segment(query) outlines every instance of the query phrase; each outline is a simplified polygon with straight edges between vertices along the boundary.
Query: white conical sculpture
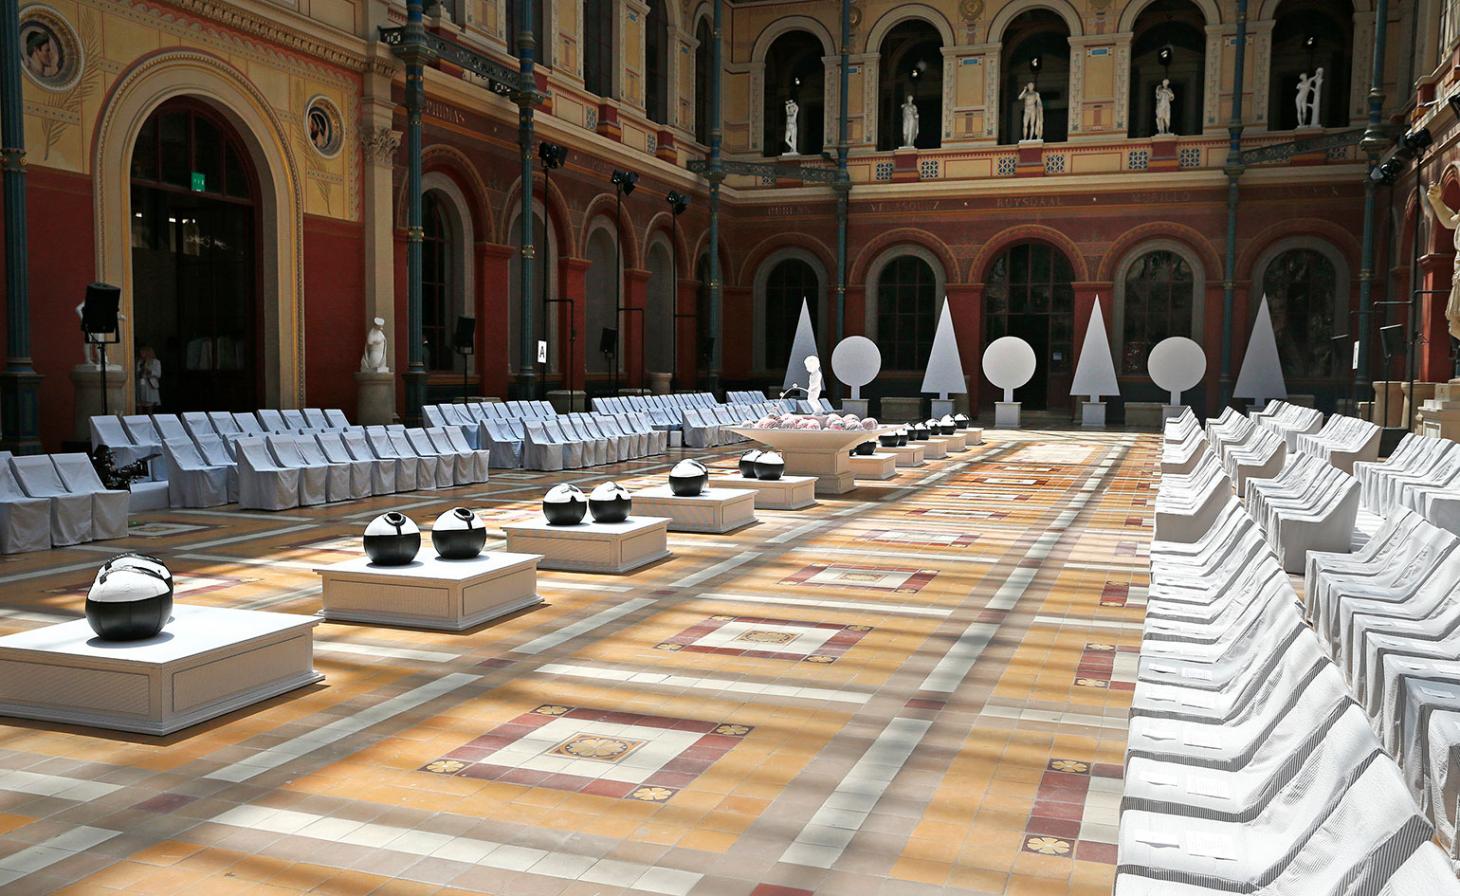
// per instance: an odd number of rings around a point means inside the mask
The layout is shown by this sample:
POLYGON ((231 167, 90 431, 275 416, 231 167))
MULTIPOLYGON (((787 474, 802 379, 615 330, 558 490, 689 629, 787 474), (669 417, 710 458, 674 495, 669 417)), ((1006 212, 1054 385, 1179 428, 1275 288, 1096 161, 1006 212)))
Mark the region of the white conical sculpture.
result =
POLYGON ((951 315, 950 305, 945 296, 920 392, 938 392, 940 400, 946 401, 950 393, 959 395, 967 391, 951 315))
POLYGON ((1234 390, 1234 397, 1250 398, 1259 409, 1267 400, 1287 398, 1287 393, 1273 328, 1267 297, 1263 295, 1234 390))
POLYGON ((1102 396, 1119 394, 1119 388, 1099 298, 1097 294, 1086 331, 1070 391, 1071 396, 1088 396, 1090 400, 1082 405, 1082 425, 1096 427, 1105 426, 1105 404, 1101 400, 1102 396))
POLYGON ((790 356, 787 362, 785 378, 782 389, 787 390, 796 385, 804 385, 799 382, 807 377, 806 358, 817 356, 817 345, 807 302, 804 298, 790 356))

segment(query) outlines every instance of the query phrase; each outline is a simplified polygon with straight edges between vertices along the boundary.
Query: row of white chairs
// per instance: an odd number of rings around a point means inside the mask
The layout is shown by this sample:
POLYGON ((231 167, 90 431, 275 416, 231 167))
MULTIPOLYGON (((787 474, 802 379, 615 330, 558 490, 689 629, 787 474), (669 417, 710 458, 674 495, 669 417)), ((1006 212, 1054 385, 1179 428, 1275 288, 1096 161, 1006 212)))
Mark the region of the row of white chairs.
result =
POLYGON ((1360 485, 1361 505, 1366 510, 1380 516, 1388 516, 1397 509, 1406 508, 1416 511, 1428 521, 1460 535, 1460 444, 1448 439, 1407 433, 1384 462, 1355 463, 1354 474, 1360 485))
POLYGON ((8 554, 124 537, 128 535, 128 491, 106 489, 88 456, 83 453, 48 455, 12 456, 10 452, 0 452, 0 554, 8 554))
POLYGON ((1280 400, 1272 400, 1260 411, 1253 412, 1249 416, 1253 421, 1283 437, 1288 451, 1295 451, 1297 447, 1297 439, 1300 435, 1317 433, 1323 425, 1323 413, 1317 409, 1296 405, 1280 400))
POLYGON ((488 453, 495 467, 557 470, 580 468, 662 454, 668 449, 668 432, 654 427, 644 415, 575 413, 563 415, 543 411, 538 402, 473 403, 429 405, 423 408, 423 415, 430 424, 457 431, 470 444, 488 453))
POLYGON ((1460 537, 1430 524, 1408 509, 1394 512, 1361 550, 1350 555, 1311 553, 1305 573, 1305 612, 1387 752, 1401 764, 1406 783, 1433 824, 1452 862, 1457 858, 1456 819, 1460 797, 1460 659, 1460 537))
POLYGON ((1368 421, 1346 415, 1333 415, 1318 432, 1299 434, 1296 439, 1296 451, 1318 457, 1347 473, 1353 473, 1356 462, 1377 462, 1382 433, 1381 427, 1368 421))
MULTIPOLYGON (((1193 540, 1153 542, 1147 614, 1130 720, 1115 892, 1119 896, 1215 896, 1219 893, 1326 894, 1335 896, 1455 896, 1460 887, 1391 759, 1387 756, 1302 616, 1296 594, 1262 531, 1233 495, 1227 494, 1210 524, 1193 540)), ((1170 506, 1199 504, 1207 482, 1163 475, 1157 498, 1170 506)))

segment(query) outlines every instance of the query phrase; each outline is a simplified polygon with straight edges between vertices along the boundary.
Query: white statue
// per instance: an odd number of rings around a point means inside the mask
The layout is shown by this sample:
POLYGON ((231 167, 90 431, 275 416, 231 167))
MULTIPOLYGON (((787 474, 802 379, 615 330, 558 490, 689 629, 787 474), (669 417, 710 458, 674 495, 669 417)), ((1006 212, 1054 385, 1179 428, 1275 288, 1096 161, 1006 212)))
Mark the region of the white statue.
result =
POLYGON ((902 148, 913 148, 919 131, 919 114, 911 95, 907 95, 901 107, 902 117, 902 148))
POLYGON ((1309 82, 1310 94, 1307 122, 1310 126, 1321 126, 1320 113, 1324 72, 1323 67, 1318 67, 1309 82))
POLYGON ((823 386, 823 377, 821 372, 819 358, 814 355, 807 357, 804 362, 809 376, 807 392, 808 400, 814 409, 820 409, 819 401, 823 386))
POLYGON ((360 366, 361 372, 389 373, 386 338, 383 328, 385 322, 384 318, 376 317, 373 321, 373 328, 368 332, 365 347, 360 366))
POLYGON ((1042 99, 1033 82, 1029 82, 1017 97, 1023 104, 1023 140, 1043 140, 1044 113, 1042 99))
POLYGON ((1454 231, 1454 245, 1457 251, 1454 262, 1451 294, 1445 311, 1450 335, 1460 340, 1460 214, 1447 206, 1442 197, 1442 191, 1439 184, 1432 184, 1427 190, 1427 198, 1432 211, 1438 223, 1447 229, 1454 231))
POLYGON ((1307 73, 1303 72, 1299 75, 1295 99, 1297 118, 1297 127, 1301 128, 1309 125, 1312 108, 1311 99, 1315 88, 1313 80, 1308 77, 1307 73))
POLYGON ((798 138, 798 122, 799 106, 794 99, 788 98, 785 103, 785 130, 784 141, 787 155, 798 155, 798 150, 797 142, 798 138))
POLYGON ((1163 79, 1155 91, 1155 109, 1156 129, 1158 135, 1167 135, 1171 133, 1171 105, 1175 95, 1170 86, 1169 79, 1163 79))

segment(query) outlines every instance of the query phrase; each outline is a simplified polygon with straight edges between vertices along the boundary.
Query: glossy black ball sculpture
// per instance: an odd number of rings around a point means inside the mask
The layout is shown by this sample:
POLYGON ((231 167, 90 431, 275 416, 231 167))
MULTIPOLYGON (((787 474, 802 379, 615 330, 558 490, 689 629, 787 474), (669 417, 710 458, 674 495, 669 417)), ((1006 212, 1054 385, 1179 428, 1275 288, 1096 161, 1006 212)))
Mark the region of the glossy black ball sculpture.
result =
POLYGON ((910 426, 910 439, 913 441, 926 441, 929 436, 928 427, 923 423, 918 423, 910 426))
POLYGON ((953 417, 955 424, 957 430, 963 430, 968 428, 970 424, 970 418, 963 414, 959 413, 953 417))
POLYGON ((946 415, 938 421, 939 430, 942 435, 953 435, 957 430, 956 424, 952 417, 946 415))
MULTIPOLYGON (((699 461, 688 459, 679 462, 669 473, 669 484, 673 495, 680 497, 690 497, 700 495, 707 485, 709 476, 708 469, 699 461)), ((760 461, 757 460, 757 478, 764 478, 760 473, 760 461)))
POLYGON ((588 510, 588 500, 579 488, 570 484, 563 484, 553 487, 545 496, 542 503, 543 512, 548 524, 554 526, 563 526, 576 525, 582 522, 588 510))
POLYGON ((627 520, 631 512, 632 500, 628 491, 618 483, 610 481, 601 484, 594 489, 589 496, 588 502, 593 521, 600 523, 621 523, 627 520))
POLYGON ((105 641, 133 641, 157 636, 169 620, 173 604, 174 582, 169 569, 158 559, 143 554, 127 553, 113 558, 101 566, 85 601, 85 615, 89 625, 99 638, 105 641))
POLYGON ((881 433, 878 437, 878 441, 882 447, 897 447, 899 444, 899 434, 895 431, 881 433))
POLYGON ((756 473, 758 480, 775 481, 781 479, 785 470, 784 460, 778 452, 767 451, 762 453, 756 462, 756 473))
POLYGON ((756 478, 755 469, 755 463, 762 452, 757 449, 753 449, 744 453, 738 462, 738 467, 740 474, 743 478, 753 479, 756 478))
POLYGON ((907 446, 911 437, 908 428, 904 427, 897 431, 897 447, 903 447, 907 446))
POLYGON ((458 507, 441 514, 432 526, 432 543, 439 557, 454 560, 474 558, 479 555, 485 543, 486 529, 474 512, 467 508, 458 507))
POLYGON ((854 454, 860 456, 869 456, 875 453, 877 442, 869 440, 858 444, 854 450, 854 454))
POLYGON ((365 552, 373 564, 383 566, 399 566, 411 563, 418 553, 421 543, 420 531, 414 522, 400 512, 391 511, 375 518, 366 528, 363 539, 365 552))

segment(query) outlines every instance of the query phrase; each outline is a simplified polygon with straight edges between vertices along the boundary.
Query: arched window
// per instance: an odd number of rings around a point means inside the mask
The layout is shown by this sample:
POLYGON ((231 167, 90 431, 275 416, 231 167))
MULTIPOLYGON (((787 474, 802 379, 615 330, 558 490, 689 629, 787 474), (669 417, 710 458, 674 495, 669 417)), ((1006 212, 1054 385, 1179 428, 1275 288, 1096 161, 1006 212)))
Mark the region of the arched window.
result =
MULTIPOLYGON (((534 39, 534 58, 539 65, 552 66, 552 43, 550 32, 550 24, 547 20, 547 11, 543 0, 531 0, 532 8, 534 39)), ((508 52, 515 57, 519 56, 517 44, 519 26, 518 22, 519 0, 505 0, 505 16, 504 20, 508 52)))
POLYGON ((877 285, 877 342, 882 354, 884 370, 919 370, 925 364, 930 353, 936 324, 937 287, 934 272, 926 261, 914 255, 905 255, 892 260, 882 270, 877 285))
MULTIPOLYGON (((532 261, 532 304, 533 340, 547 338, 549 345, 549 374, 561 373, 570 348, 565 339, 560 343, 558 334, 567 330, 559 327, 560 317, 568 314, 563 305, 543 301, 545 274, 547 299, 558 298, 558 246, 556 233, 544 223, 540 201, 535 198, 532 221, 535 255, 532 261)), ((513 213, 507 232, 514 246, 508 260, 506 360, 512 373, 520 369, 521 311, 520 253, 515 248, 521 226, 520 209, 513 213)), ((488 334, 497 332, 495 327, 489 325, 488 334)), ((583 349, 580 344, 576 350, 580 355, 583 349)))
POLYGON ((903 114, 901 109, 907 97, 911 96, 918 114, 917 148, 938 148, 941 144, 942 110, 942 39, 936 28, 926 21, 914 19, 899 23, 887 32, 880 45, 879 116, 877 145, 879 150, 892 150, 903 145, 903 114))
POLYGON ((1205 77, 1205 20, 1200 10, 1189 0, 1156 0, 1136 18, 1132 48, 1128 132, 1130 137, 1146 137, 1155 134, 1156 90, 1165 80, 1174 95, 1171 104, 1170 133, 1186 135, 1201 134, 1203 127, 1203 93, 1205 77))
POLYGON ((650 0, 648 7, 645 53, 646 79, 646 114, 651 121, 665 125, 669 119, 669 52, 670 44, 667 7, 664 0, 650 0))
POLYGON ((1156 250, 1143 255, 1131 264, 1124 277, 1121 374, 1144 374, 1150 350, 1163 339, 1173 336, 1193 337, 1194 272, 1183 256, 1168 250, 1156 250))
MULTIPOLYGON (((613 354, 599 351, 606 342, 612 342, 612 337, 604 337, 605 331, 620 331, 619 318, 615 305, 616 294, 615 284, 619 275, 617 253, 619 249, 611 226, 596 226, 586 243, 589 263, 587 283, 594 285, 587 292, 585 323, 587 331, 587 349, 586 366, 589 373, 607 373, 613 370, 613 354)), ((624 359, 624 333, 617 332, 618 362, 622 370, 624 359)))
POLYGON ((1268 126, 1270 130, 1290 130, 1298 127, 1298 87, 1301 78, 1314 76, 1322 68, 1321 102, 1309 124, 1327 127, 1347 126, 1353 33, 1353 9, 1349 0, 1286 0, 1279 6, 1272 32, 1270 89, 1268 126))
POLYGON ((1332 261, 1322 252, 1309 248, 1293 248, 1280 253, 1267 264, 1262 277, 1262 289, 1267 298, 1282 367, 1287 376, 1299 379, 1325 378, 1336 374, 1337 370, 1331 337, 1343 330, 1344 322, 1335 321, 1335 308, 1339 287, 1339 276, 1332 261))
POLYGON ((819 40, 807 31, 793 30, 780 35, 771 44, 765 57, 763 155, 776 156, 790 152, 786 142, 786 102, 793 99, 798 104, 796 150, 800 154, 819 154, 824 144, 824 67, 822 60, 824 50, 819 40))
POLYGON ((708 146, 711 131, 709 85, 712 51, 710 30, 707 18, 701 17, 696 27, 695 36, 697 43, 695 54, 694 100, 695 104, 695 135, 697 142, 708 146))
POLYGON ((451 316, 453 288, 451 283, 453 236, 445 211, 436 193, 427 191, 422 198, 424 233, 422 248, 422 333, 426 348, 427 369, 435 371, 453 370, 454 365, 453 347, 448 336, 454 323, 451 316))
POLYGON ((1062 252, 1044 242, 1028 242, 1012 246, 997 258, 987 273, 985 293, 985 344, 1005 335, 1017 336, 1030 344, 1039 360, 1033 380, 1016 394, 1028 407, 1038 409, 1050 404, 1065 405, 1069 399, 1067 386, 1073 371, 1074 274, 1071 264, 1062 252))
MULTIPOLYGON (((672 279, 671 249, 667 240, 660 238, 652 242, 646 255, 649 278, 647 285, 647 307, 643 314, 644 340, 644 367, 647 372, 671 372, 674 361, 676 329, 674 285, 672 279)), ((629 326, 635 323, 629 319, 629 326)))
POLYGON ((786 258, 777 263, 771 270, 766 280, 763 325, 765 366, 769 369, 782 369, 790 357, 795 333, 799 323, 800 311, 804 300, 808 308, 814 332, 819 332, 819 306, 820 284, 816 271, 805 260, 798 258, 786 258))
POLYGON ((1069 27, 1062 17, 1047 9, 1032 9, 1018 15, 1009 24, 1002 38, 1006 52, 1003 76, 1000 144, 1013 144, 1022 140, 1024 101, 1019 97, 1031 83, 1039 93, 1044 115, 1043 138, 1046 142, 1065 141, 1068 135, 1070 62, 1069 27))
POLYGON ((583 0, 583 74, 585 90, 600 97, 610 98, 614 96, 613 68, 617 58, 614 38, 617 31, 617 23, 614 19, 614 0, 583 0))

